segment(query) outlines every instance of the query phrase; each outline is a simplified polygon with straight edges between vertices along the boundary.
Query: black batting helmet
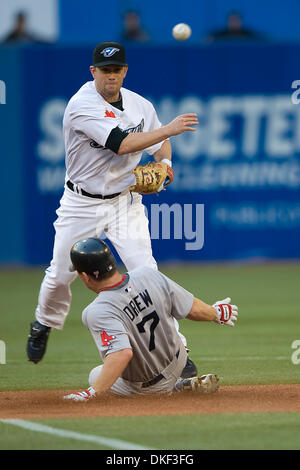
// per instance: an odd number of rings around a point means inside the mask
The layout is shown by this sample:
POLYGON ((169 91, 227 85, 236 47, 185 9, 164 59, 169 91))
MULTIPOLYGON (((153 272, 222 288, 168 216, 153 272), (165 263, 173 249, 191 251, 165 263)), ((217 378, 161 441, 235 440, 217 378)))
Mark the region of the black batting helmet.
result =
POLYGON ((108 273, 113 273, 116 269, 116 261, 108 245, 103 241, 97 238, 88 238, 76 242, 72 247, 70 251, 70 255, 72 263, 70 270, 73 271, 84 272, 91 275, 96 278, 99 279, 107 277, 108 273))

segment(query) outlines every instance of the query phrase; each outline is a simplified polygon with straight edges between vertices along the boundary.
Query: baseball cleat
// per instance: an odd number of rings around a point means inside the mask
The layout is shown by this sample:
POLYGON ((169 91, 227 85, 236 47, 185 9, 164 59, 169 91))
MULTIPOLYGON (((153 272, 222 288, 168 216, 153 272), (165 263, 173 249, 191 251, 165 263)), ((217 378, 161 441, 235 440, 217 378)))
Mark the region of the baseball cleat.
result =
POLYGON ((207 374, 200 377, 194 377, 183 380, 180 388, 183 390, 190 390, 197 393, 212 393, 217 391, 218 387, 219 378, 214 374, 207 374))
POLYGON ((42 359, 45 353, 49 334, 51 330, 51 328, 41 324, 37 321, 33 321, 30 326, 31 326, 29 337, 28 335, 27 350, 28 360, 37 363, 42 359))
POLYGON ((192 360, 188 357, 187 360, 186 364, 180 376, 181 378, 186 379, 193 377, 195 377, 198 375, 198 371, 196 366, 192 360))

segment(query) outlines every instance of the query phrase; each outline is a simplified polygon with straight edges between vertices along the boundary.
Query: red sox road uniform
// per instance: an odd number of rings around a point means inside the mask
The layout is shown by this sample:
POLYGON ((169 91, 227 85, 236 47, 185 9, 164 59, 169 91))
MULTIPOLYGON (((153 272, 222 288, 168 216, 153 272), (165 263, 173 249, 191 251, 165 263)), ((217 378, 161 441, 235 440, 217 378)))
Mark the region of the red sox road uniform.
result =
MULTIPOLYGON (((63 130, 66 154, 66 184, 57 213, 58 217, 54 224, 55 236, 53 258, 41 286, 35 318, 44 325, 61 329, 70 308, 71 296, 70 286, 77 274, 69 271, 69 250, 76 241, 85 238, 105 235, 115 247, 121 259, 129 271, 144 264, 157 270, 157 265, 152 253, 150 235, 141 195, 129 192, 129 186, 135 184, 135 177, 132 173, 133 168, 139 163, 142 155, 141 151, 120 156, 114 151, 115 137, 112 132, 116 127, 127 132, 146 132, 159 128, 161 124, 151 103, 134 92, 121 88, 121 101, 113 104, 107 102, 96 90, 94 80, 83 85, 71 99, 66 108, 63 121, 63 130), (101 199, 96 195, 102 195, 106 199, 101 199)), ((161 148, 162 142, 146 149, 147 154, 152 155, 161 148)), ((185 338, 181 335, 182 341, 186 344, 185 338)))
MULTIPOLYGON (((121 395, 157 393, 166 393, 171 392, 185 365, 187 358, 187 354, 174 325, 174 318, 179 319, 185 318, 191 310, 194 298, 192 294, 158 271, 147 267, 140 267, 125 274, 121 283, 114 287, 100 292, 96 298, 83 312, 82 319, 92 335, 103 360, 110 354, 129 347, 133 350, 133 357, 120 377, 110 389, 115 393, 121 395)), ((89 379, 91 386, 101 371, 102 366, 98 366, 91 371, 89 379)))

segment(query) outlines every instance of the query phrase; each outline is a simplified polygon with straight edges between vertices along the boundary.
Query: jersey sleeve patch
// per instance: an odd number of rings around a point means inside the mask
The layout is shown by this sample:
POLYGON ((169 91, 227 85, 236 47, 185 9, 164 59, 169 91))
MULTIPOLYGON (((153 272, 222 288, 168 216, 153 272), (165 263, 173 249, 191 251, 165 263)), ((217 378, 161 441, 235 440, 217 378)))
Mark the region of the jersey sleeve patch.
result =
POLYGON ((117 338, 113 335, 109 335, 104 331, 106 330, 101 330, 100 333, 101 338, 102 346, 107 347, 111 345, 111 341, 117 338))

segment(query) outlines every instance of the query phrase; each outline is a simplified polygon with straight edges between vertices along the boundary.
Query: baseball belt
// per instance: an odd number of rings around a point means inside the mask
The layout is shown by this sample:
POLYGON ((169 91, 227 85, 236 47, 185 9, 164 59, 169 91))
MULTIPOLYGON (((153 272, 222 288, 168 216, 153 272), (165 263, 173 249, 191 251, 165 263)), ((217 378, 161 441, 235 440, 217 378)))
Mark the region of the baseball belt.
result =
MULTIPOLYGON (((166 377, 161 373, 154 378, 149 381, 142 384, 142 388, 146 388, 156 384, 160 381, 166 377)), ((180 352, 180 349, 179 349, 176 354, 176 358, 177 360, 180 352)), ((170 363, 172 364, 174 360, 170 363)))
POLYGON ((105 195, 105 196, 97 194, 91 194, 82 189, 77 188, 69 179, 66 184, 68 188, 74 192, 91 198, 104 199, 111 199, 116 197, 120 195, 122 193, 117 193, 109 195, 105 195), (76 187, 77 189, 77 190, 75 189, 76 187))

